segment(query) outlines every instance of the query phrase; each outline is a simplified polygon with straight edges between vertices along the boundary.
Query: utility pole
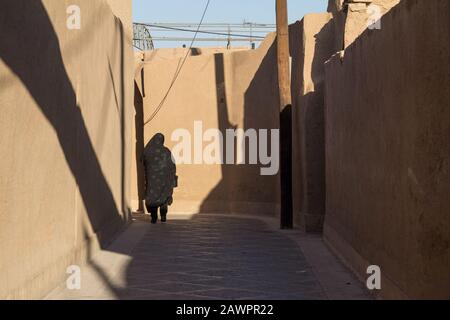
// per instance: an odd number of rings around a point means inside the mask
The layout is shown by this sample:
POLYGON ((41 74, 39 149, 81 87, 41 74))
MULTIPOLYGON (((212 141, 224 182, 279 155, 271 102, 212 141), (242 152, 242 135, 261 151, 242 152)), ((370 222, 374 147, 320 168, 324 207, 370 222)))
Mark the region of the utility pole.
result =
POLYGON ((279 86, 281 111, 283 111, 286 106, 291 105, 290 74, 290 65, 289 36, 287 6, 287 0, 276 0, 277 32, 277 60, 278 68, 279 86))
POLYGON ((289 37, 288 15, 287 4, 287 0, 276 0, 277 45, 277 59, 278 79, 280 102, 280 178, 281 200, 281 219, 280 223, 282 229, 293 229, 292 189, 292 110, 291 85, 290 62, 289 37))

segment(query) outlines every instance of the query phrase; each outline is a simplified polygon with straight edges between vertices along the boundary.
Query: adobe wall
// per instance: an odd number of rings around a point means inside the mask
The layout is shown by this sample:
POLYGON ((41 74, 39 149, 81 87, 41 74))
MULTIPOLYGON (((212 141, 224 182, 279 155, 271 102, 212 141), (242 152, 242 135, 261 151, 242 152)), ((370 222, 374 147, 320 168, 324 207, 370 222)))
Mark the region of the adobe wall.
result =
POLYGON ((392 8, 398 4, 401 0, 347 0, 344 8, 346 11, 346 19, 344 33, 344 48, 346 48, 354 42, 367 28, 369 26, 375 23, 392 8))
POLYGON ((0 11, 0 103, 2 112, 0 122, 0 298, 17 299, 39 298, 67 278, 66 268, 71 265, 80 265, 100 247, 107 244, 128 219, 131 127, 133 88, 133 54, 131 46, 131 1, 114 1, 114 13, 127 22, 123 24, 114 15, 106 0, 77 0, 81 13, 81 30, 69 30, 66 25, 66 9, 73 1, 39 1, 17 0, 4 2, 0 11))
MULTIPOLYGON (((279 125, 278 97, 275 58, 274 35, 270 35, 258 50, 209 50, 195 51, 187 60, 172 90, 155 120, 148 124, 143 131, 143 136, 139 134, 139 123, 148 119, 167 91, 182 57, 180 50, 162 49, 147 53, 143 71, 138 68, 136 78, 138 96, 137 101, 137 136, 141 136, 142 142, 136 144, 136 150, 141 150, 156 132, 162 132, 166 138, 166 144, 171 150, 178 143, 171 140, 172 133, 178 129, 187 129, 194 139, 194 121, 202 121, 203 132, 210 128, 219 129, 225 135, 225 129, 277 129, 279 125), (144 86, 145 97, 140 101, 142 92, 144 86)), ((172 212, 205 213, 214 213, 277 214, 279 210, 279 176, 260 176, 261 165, 249 165, 248 160, 246 165, 200 164, 196 165, 184 164, 178 165, 179 187, 175 191, 172 212)), ((142 179, 139 183, 135 180, 132 184, 133 192, 134 208, 138 208, 139 184, 141 196, 143 192, 142 179)), ((133 165, 135 169, 140 165, 137 160, 133 165)), ((142 153, 134 151, 136 158, 142 153)), ((143 174, 136 174, 135 179, 143 174)), ((202 147, 208 146, 206 141, 202 147)), ((226 158, 225 152, 221 155, 226 158)))
POLYGON ((301 21, 290 26, 290 47, 292 59, 292 99, 293 103, 292 116, 292 168, 293 176, 292 180, 294 221, 302 230, 310 232, 318 232, 322 230, 325 211, 325 197, 324 112, 324 85, 325 75, 324 62, 336 51, 334 43, 334 24, 330 13, 307 14, 301 21))
MULTIPOLYGON (((258 50, 226 50, 218 48, 195 48, 163 107, 154 122, 145 127, 145 143, 156 132, 161 131, 169 139, 172 132, 176 129, 193 127, 194 120, 206 121, 208 128, 278 128, 278 113, 276 63, 274 38, 271 34, 258 50), (218 104, 224 112, 223 116, 217 114, 218 104), (173 109, 184 110, 180 115, 174 114, 173 109), (221 79, 218 84, 217 73, 221 79), (269 114, 260 111, 268 110, 269 114), (221 99, 218 95, 226 95, 221 99)), ((305 231, 317 232, 322 229, 325 211, 324 116, 324 100, 323 85, 325 74, 323 63, 337 50, 334 41, 335 29, 331 13, 309 14, 303 20, 290 26, 290 49, 292 58, 293 174, 293 191, 295 223, 305 231)), ((215 166, 195 166, 180 166, 182 184, 175 194, 176 201, 171 210, 192 212, 205 211, 278 213, 278 178, 260 177, 258 168, 250 166, 215 166), (200 186, 191 185, 190 179, 201 181, 200 186), (265 188, 256 188, 261 183, 265 188), (212 204, 201 206, 203 202, 212 204)), ((144 83, 145 89, 144 114, 137 112, 136 127, 148 118, 159 103, 169 86, 178 65, 188 49, 159 49, 145 53, 144 83)), ((138 194, 143 198, 143 174, 136 174, 132 183, 132 191, 135 208, 143 209, 142 203, 138 204, 138 194)), ((137 56, 136 84, 142 88, 142 55, 137 56)), ((136 159, 142 153, 143 143, 136 145, 136 159)), ((135 161, 133 170, 143 171, 139 161, 135 161)), ((138 104, 143 103, 138 96, 138 104)))
POLYGON ((333 15, 333 21, 335 31, 334 42, 337 51, 342 50, 350 45, 371 25, 371 27, 376 27, 374 24, 385 14, 390 11, 390 9, 397 5, 402 0, 329 0, 328 9, 327 11, 333 15))
POLYGON ((133 27, 132 4, 132 0, 106 0, 113 14, 121 20, 124 26, 124 30, 127 32, 128 36, 132 37, 133 35, 133 27))
POLYGON ((324 236, 327 242, 365 282, 368 265, 380 265, 382 273, 382 289, 379 295, 384 298, 450 298, 450 197, 450 108, 450 79, 448 75, 450 68, 450 3, 446 0, 418 1, 403 1, 383 17, 381 30, 366 31, 346 49, 343 59, 337 54, 326 64, 326 215, 324 236))

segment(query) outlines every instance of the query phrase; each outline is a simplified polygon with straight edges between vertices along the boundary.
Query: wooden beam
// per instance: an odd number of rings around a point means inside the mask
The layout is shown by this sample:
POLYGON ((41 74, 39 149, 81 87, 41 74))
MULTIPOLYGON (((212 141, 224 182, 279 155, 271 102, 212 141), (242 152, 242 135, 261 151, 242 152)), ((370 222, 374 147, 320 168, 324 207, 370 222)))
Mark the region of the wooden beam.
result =
POLYGON ((278 80, 280 103, 280 178, 281 206, 280 225, 282 229, 293 229, 293 224, 292 186, 292 109, 290 59, 289 40, 288 12, 287 7, 287 0, 276 0, 277 34, 277 58, 278 80))
POLYGON ((290 72, 290 61, 289 38, 288 16, 287 11, 287 0, 276 0, 277 45, 277 53, 278 75, 279 80, 280 102, 281 112, 286 106, 291 105, 290 72))

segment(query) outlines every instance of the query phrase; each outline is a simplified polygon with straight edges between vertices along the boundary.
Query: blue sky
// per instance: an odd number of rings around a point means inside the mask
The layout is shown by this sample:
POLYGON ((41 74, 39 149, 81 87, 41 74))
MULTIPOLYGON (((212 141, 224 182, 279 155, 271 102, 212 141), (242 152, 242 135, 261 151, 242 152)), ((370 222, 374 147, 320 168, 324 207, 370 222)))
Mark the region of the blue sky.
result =
MULTIPOLYGON (((133 13, 135 22, 171 22, 198 23, 205 6, 206 0, 133 0, 133 13)), ((207 23, 242 23, 244 20, 248 22, 266 23, 270 24, 275 23, 275 0, 212 0, 204 22, 207 23)), ((289 14, 290 23, 301 19, 306 13, 326 11, 328 0, 288 0, 289 14)), ((157 47, 169 47, 180 46, 180 43, 156 42, 157 47)), ((184 33, 180 34, 171 33, 170 36, 181 36, 185 37, 189 35, 184 33)))

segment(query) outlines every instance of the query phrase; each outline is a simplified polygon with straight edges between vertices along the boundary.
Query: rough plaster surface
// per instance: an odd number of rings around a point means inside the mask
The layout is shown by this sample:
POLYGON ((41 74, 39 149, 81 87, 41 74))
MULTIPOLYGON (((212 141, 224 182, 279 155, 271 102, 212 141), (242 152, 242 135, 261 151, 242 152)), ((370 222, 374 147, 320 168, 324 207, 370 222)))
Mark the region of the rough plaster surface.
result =
POLYGON ((445 0, 427 1, 403 1, 382 18, 382 31, 367 31, 346 50, 343 60, 337 55, 326 64, 326 169, 327 191, 325 237, 328 243, 362 278, 369 264, 380 265, 383 276, 381 298, 450 298, 450 218, 450 201, 448 196, 450 188, 450 150, 448 140, 450 136, 450 79, 448 74, 450 45, 450 3, 445 0))
POLYGON ((401 0, 329 0, 328 8, 328 12, 332 13, 335 32, 335 36, 334 40, 335 50, 339 51, 349 46, 366 30, 371 23, 378 20, 391 9, 397 5, 401 0))
POLYGON ((325 180, 324 173, 325 169, 324 142, 324 94, 323 90, 325 75, 324 63, 334 52, 334 26, 331 13, 307 14, 303 20, 291 26, 291 54, 293 58, 292 69, 292 92, 293 96, 292 129, 293 197, 293 204, 295 221, 304 231, 315 232, 321 231, 325 212, 325 180))
MULTIPOLYGON (((162 132, 166 137, 166 144, 171 149, 176 143, 170 140, 174 131, 181 128, 188 130, 194 138, 194 121, 202 121, 204 131, 211 128, 220 129, 223 134, 226 129, 240 128, 245 129, 278 129, 279 115, 274 42, 274 35, 270 35, 258 50, 214 50, 198 49, 187 60, 163 107, 153 122, 147 125, 143 131, 143 145, 157 132, 162 132)), ((260 176, 260 165, 178 165, 179 186, 174 192, 174 205, 169 209, 173 212, 205 212, 271 214, 277 214, 279 206, 279 187, 278 176, 260 176)), ((165 95, 177 68, 183 57, 178 50, 162 50, 152 53, 147 53, 143 67, 143 72, 136 72, 136 81, 140 94, 145 93, 143 100, 143 119, 147 120, 165 95)), ((133 185, 133 197, 136 208, 138 197, 138 181, 136 176, 133 185)))
POLYGON ((347 6, 347 15, 345 24, 344 41, 344 48, 346 48, 354 42, 368 27, 372 23, 378 20, 392 8, 398 4, 402 0, 349 0, 347 6))
MULTIPOLYGON (((66 26, 66 8, 73 3, 69 1, 31 1, 17 0, 2 4, 0 19, 2 38, 0 46, 0 102, 2 113, 0 120, 0 298, 38 298, 66 277, 66 267, 86 260, 87 252, 107 243, 124 222, 128 206, 129 165, 132 100, 133 59, 129 34, 130 26, 124 25, 114 16, 105 1, 80 0, 82 29, 69 31, 66 26)), ((131 20, 131 1, 116 1, 115 14, 131 20)))

